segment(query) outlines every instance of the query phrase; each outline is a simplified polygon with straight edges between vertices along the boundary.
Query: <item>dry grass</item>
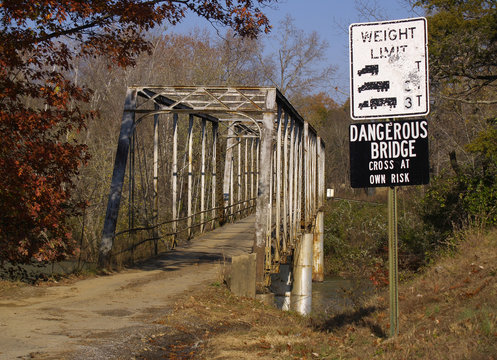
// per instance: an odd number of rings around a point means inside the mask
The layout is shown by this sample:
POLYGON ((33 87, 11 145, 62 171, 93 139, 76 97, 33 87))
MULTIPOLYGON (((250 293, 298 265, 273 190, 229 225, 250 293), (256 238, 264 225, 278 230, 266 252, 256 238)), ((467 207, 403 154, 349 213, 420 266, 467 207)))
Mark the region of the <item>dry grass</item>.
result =
POLYGON ((305 318, 293 313, 282 312, 253 300, 235 298, 219 282, 197 293, 187 295, 179 302, 169 316, 158 321, 167 330, 153 336, 146 341, 147 345, 137 358, 144 359, 371 359, 497 359, 497 230, 485 236, 470 233, 467 240, 461 245, 458 253, 443 259, 400 288, 400 336, 388 340, 388 294, 376 295, 361 307, 329 318, 305 318))

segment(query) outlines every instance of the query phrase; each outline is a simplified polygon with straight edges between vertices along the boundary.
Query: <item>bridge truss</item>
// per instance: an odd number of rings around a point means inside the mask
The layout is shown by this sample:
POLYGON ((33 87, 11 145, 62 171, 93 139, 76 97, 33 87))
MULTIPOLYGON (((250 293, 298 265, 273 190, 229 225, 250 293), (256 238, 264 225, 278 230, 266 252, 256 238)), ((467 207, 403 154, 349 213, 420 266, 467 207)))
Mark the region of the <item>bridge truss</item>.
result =
POLYGON ((317 213, 324 203, 324 143, 313 128, 303 119, 283 95, 275 87, 191 86, 128 87, 124 108, 100 249, 100 265, 108 265, 112 256, 127 254, 128 260, 137 257, 140 251, 155 253, 173 248, 176 243, 230 221, 256 212, 255 235, 253 251, 257 254, 257 278, 260 283, 268 283, 270 273, 277 272, 280 264, 290 262, 303 233, 312 231, 317 213))

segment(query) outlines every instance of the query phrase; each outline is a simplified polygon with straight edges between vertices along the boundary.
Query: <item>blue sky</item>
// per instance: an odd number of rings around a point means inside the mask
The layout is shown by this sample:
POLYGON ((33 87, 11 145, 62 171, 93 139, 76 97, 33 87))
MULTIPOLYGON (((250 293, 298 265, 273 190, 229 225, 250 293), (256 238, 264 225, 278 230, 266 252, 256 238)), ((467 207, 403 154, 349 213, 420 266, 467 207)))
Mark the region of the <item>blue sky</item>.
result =
MULTIPOLYGON (((294 18, 296 26, 308 33, 315 31, 320 35, 321 39, 326 40, 330 45, 327 54, 327 65, 333 65, 336 69, 335 80, 338 92, 331 88, 327 92, 340 103, 348 98, 349 88, 348 26, 352 23, 385 20, 401 19, 422 16, 421 12, 414 13, 408 5, 408 0, 279 0, 277 5, 272 8, 265 8, 264 10, 272 25, 276 26, 288 14, 294 18), (374 9, 372 14, 367 9, 374 9)), ((196 26, 213 29, 210 24, 193 15, 190 15, 181 23, 170 30, 179 33, 187 33, 196 26)), ((265 46, 268 48, 275 45, 266 41, 265 46)))

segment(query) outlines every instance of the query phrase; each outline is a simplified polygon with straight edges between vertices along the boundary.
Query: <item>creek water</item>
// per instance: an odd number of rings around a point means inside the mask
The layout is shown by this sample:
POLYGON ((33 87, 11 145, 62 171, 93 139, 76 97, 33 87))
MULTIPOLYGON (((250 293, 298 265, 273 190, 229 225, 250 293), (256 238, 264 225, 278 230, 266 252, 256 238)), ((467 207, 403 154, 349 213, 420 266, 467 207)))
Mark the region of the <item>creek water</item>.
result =
POLYGON ((312 285, 312 313, 319 314, 333 315, 342 312, 346 309, 360 305, 363 300, 373 294, 374 290, 374 286, 370 281, 366 280, 335 278, 326 278, 323 283, 315 282, 312 285))

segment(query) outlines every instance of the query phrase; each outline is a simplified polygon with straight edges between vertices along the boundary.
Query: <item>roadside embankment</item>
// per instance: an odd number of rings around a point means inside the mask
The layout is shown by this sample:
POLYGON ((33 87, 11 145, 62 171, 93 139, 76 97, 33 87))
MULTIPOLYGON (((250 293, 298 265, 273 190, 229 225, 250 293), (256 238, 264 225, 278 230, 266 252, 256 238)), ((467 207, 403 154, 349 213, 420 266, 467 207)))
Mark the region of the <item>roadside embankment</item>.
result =
POLYGON ((445 257, 400 287, 400 335, 392 339, 387 338, 388 330, 388 294, 377 294, 361 305, 341 313, 325 317, 316 314, 308 319, 294 313, 282 312, 253 300, 234 297, 220 283, 215 283, 194 293, 189 294, 176 303, 174 310, 156 322, 163 326, 163 331, 143 339, 142 349, 134 355, 136 359, 350 359, 497 359, 497 230, 485 235, 469 234, 459 247, 458 252, 445 257))

